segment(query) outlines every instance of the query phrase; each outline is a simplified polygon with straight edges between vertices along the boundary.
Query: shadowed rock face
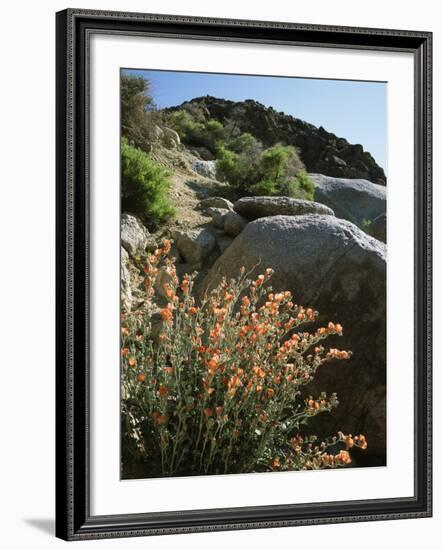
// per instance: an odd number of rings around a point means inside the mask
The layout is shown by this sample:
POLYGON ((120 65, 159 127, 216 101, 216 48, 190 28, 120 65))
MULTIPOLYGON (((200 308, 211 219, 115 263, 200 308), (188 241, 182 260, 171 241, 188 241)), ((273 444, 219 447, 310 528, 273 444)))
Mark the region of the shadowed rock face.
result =
POLYGON ((250 133, 268 147, 277 143, 293 145, 299 149, 301 158, 309 172, 320 173, 343 178, 363 178, 382 185, 386 185, 386 177, 383 170, 376 162, 369 152, 365 151, 360 144, 350 144, 347 140, 327 131, 322 126, 318 128, 304 121, 273 109, 253 100, 238 102, 207 96, 203 96, 192 100, 170 110, 183 108, 192 105, 201 107, 206 117, 214 119, 224 124, 231 122, 241 131, 250 133))
POLYGON ((386 187, 372 183, 366 180, 360 179, 353 180, 349 179, 331 177, 320 174, 311 174, 309 175, 315 186, 314 199, 319 202, 328 206, 333 209, 337 217, 350 221, 360 227, 362 227, 364 221, 370 222, 382 214, 386 214, 386 202, 387 196, 386 187))
POLYGON ((309 431, 329 436, 338 430, 355 434, 362 433, 367 436, 369 447, 367 453, 384 456, 386 447, 386 245, 369 236, 349 222, 332 216, 314 215, 297 216, 278 216, 262 218, 248 224, 243 231, 212 267, 202 284, 201 290, 215 286, 222 276, 237 277, 241 266, 252 271, 251 278, 271 266, 276 271, 270 282, 275 291, 289 290, 293 293, 295 302, 316 308, 320 313, 319 323, 340 322, 344 329, 344 337, 333 336, 325 342, 325 346, 354 351, 351 360, 327 364, 319 370, 311 387, 306 387, 307 394, 315 395, 322 391, 337 392, 340 404, 332 414, 321 415, 309 423, 309 431))
POLYGON ((369 233, 375 238, 383 242, 387 242, 387 216, 385 212, 376 217, 372 222, 369 228, 369 233))

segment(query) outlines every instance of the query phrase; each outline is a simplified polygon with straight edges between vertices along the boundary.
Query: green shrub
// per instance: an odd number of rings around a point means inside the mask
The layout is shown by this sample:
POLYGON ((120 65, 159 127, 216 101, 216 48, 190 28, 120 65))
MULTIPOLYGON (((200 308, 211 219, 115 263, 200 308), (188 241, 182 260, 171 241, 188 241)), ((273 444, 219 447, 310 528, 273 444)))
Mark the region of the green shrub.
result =
POLYGON ((218 142, 216 150, 218 159, 216 164, 217 176, 221 181, 226 181, 242 193, 257 195, 286 195, 296 198, 313 199, 314 186, 304 170, 304 166, 300 159, 296 149, 291 146, 285 146, 278 144, 263 150, 261 144, 251 134, 244 133, 227 142, 218 142))
POLYGON ((197 146, 203 146, 215 153, 217 141, 224 138, 224 128, 221 123, 213 119, 205 120, 204 117, 197 114, 194 115, 186 109, 182 109, 171 114, 169 122, 170 126, 177 131, 182 141, 190 145, 197 146))
POLYGON ((164 221, 172 217, 176 213, 166 197, 170 184, 170 173, 160 165, 151 159, 147 153, 128 144, 127 138, 123 138, 121 145, 122 197, 122 210, 137 215, 146 221, 157 223, 164 221))
POLYGON ((298 174, 298 177, 287 180, 283 185, 282 191, 284 195, 286 195, 292 198, 308 200, 314 200, 315 185, 306 172, 304 170, 298 174))
POLYGON ((229 148, 231 150, 237 153, 241 154, 241 153, 250 155, 254 150, 261 152, 262 148, 261 145, 252 134, 248 133, 243 133, 239 135, 234 137, 230 137, 226 140, 226 144, 229 148))
POLYGON ((230 149, 222 142, 218 142, 216 150, 217 159, 216 164, 216 173, 219 180, 227 182, 238 190, 242 191, 246 190, 250 187, 251 183, 257 180, 257 176, 256 172, 257 166, 257 161, 245 152, 240 154, 230 149))
POLYGON ((263 180, 273 181, 276 186, 286 177, 290 175, 288 168, 292 157, 296 155, 296 152, 294 148, 290 146, 275 145, 263 151, 260 160, 259 172, 263 180))

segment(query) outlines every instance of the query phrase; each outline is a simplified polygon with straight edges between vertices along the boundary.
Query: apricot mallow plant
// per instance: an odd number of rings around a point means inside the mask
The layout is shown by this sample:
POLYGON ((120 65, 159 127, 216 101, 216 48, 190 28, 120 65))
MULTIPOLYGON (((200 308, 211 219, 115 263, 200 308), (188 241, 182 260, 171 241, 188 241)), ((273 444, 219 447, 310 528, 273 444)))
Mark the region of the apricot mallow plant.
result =
POLYGON ((354 446, 365 449, 367 445, 364 435, 339 434, 321 441, 316 435, 306 435, 306 426, 314 416, 330 411, 338 405, 337 394, 302 397, 301 388, 311 382, 317 370, 331 360, 347 360, 352 352, 324 347, 323 343, 330 335, 342 335, 342 326, 332 322, 311 332, 303 331, 303 325, 316 320, 318 312, 295 304, 291 292, 274 292, 268 284, 274 270, 268 269, 254 280, 249 279, 243 267, 237 279, 223 280, 198 302, 193 293, 195 274, 178 278, 173 257, 169 256, 171 241, 166 242, 148 257, 144 266, 145 282, 145 301, 136 311, 122 313, 121 327, 122 465, 124 477, 151 477, 319 469, 343 467, 351 463, 349 449, 354 446))

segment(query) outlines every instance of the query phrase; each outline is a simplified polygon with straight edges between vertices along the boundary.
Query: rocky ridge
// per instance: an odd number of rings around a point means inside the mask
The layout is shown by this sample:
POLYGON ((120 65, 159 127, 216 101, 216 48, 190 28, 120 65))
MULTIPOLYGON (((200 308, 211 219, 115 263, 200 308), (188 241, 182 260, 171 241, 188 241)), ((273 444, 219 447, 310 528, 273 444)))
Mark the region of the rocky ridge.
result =
POLYGON ((214 119, 224 124, 231 122, 241 131, 250 133, 267 147, 280 143, 297 147, 308 172, 319 173, 341 178, 356 178, 365 179, 380 185, 386 185, 386 177, 384 171, 377 163, 370 153, 364 150, 360 144, 351 144, 345 139, 325 130, 322 126, 318 127, 283 112, 279 112, 254 100, 249 100, 237 102, 209 96, 195 98, 176 107, 168 109, 169 111, 198 106, 207 118, 214 119))

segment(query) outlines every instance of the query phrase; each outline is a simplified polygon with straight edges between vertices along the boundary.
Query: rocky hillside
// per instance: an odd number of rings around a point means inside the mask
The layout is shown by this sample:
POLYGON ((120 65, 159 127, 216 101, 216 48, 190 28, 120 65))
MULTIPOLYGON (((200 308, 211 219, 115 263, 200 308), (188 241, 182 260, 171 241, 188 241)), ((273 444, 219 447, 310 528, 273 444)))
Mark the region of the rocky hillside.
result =
POLYGON ((207 96, 192 99, 170 110, 176 110, 197 107, 201 109, 207 118, 217 120, 225 125, 231 124, 241 131, 250 133, 266 147, 279 143, 296 146, 299 150, 301 158, 309 172, 318 173, 330 176, 344 178, 358 178, 365 179, 377 184, 386 185, 386 177, 384 171, 376 162, 370 153, 364 150, 360 144, 350 144, 346 139, 339 137, 320 126, 319 128, 302 120, 298 119, 253 100, 238 102, 207 96))

